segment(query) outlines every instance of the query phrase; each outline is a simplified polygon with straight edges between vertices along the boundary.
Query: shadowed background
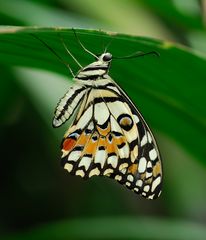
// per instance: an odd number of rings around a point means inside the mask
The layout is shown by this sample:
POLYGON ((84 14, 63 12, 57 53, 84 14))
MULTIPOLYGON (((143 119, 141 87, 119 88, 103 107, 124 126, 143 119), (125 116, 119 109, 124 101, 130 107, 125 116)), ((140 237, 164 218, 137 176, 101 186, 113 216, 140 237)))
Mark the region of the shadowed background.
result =
MULTIPOLYGON (((71 176, 60 167, 60 151, 59 146, 66 126, 61 129, 52 129, 51 124, 54 109, 58 100, 69 87, 71 75, 46 48, 27 35, 0 36, 0 57, 1 71, 0 94, 1 163, 0 172, 1 183, 0 202, 0 239, 72 239, 76 238, 95 239, 202 239, 206 236, 205 224, 206 220, 206 209, 205 205, 206 195, 205 185, 206 177, 205 145, 206 115, 204 90, 206 86, 204 69, 206 65, 205 56, 206 48, 205 15, 206 1, 170 1, 152 0, 148 1, 122 0, 103 1, 83 0, 62 0, 42 1, 9 0, 0 2, 0 25, 91 28, 143 36, 164 40, 162 45, 156 40, 150 42, 143 38, 136 44, 122 35, 113 40, 109 50, 120 56, 129 54, 138 50, 160 50, 161 58, 144 58, 112 64, 111 75, 128 93, 138 106, 153 130, 158 141, 163 158, 164 174, 164 188, 160 199, 153 201, 145 200, 108 178, 95 177, 87 181, 71 176), (187 55, 187 48, 176 49, 170 46, 171 42, 181 44, 193 48, 187 55), (141 81, 129 82, 134 76, 138 77, 141 81), (27 55, 34 57, 26 62, 27 55), (15 50, 8 50, 13 45, 15 50), (35 48, 41 51, 35 53, 35 48)), ((83 42, 91 51, 100 52, 111 39, 106 35, 80 31, 80 36, 83 42)), ((64 38, 73 39, 68 44, 69 49, 77 53, 78 59, 82 64, 87 64, 93 60, 80 49, 71 33, 62 32, 64 38)), ((69 61, 69 56, 65 53, 57 34, 50 37, 49 31, 40 35, 46 41, 69 61)), ((79 68, 73 63, 72 67, 76 72, 79 68)))

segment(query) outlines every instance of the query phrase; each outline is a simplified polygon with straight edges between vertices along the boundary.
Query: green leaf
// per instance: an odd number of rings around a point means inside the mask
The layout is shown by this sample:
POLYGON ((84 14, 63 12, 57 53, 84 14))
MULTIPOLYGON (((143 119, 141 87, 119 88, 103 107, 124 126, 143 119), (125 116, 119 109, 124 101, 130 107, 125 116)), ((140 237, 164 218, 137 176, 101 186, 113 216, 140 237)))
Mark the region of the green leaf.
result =
MULTIPOLYGON (((138 107, 145 117, 152 129, 162 132, 175 140, 204 164, 206 164, 205 157, 205 151, 206 109, 204 105, 205 99, 206 73, 205 69, 206 65, 206 61, 205 57, 185 47, 168 42, 145 38, 120 34, 115 34, 92 30, 76 30, 78 36, 84 45, 91 51, 97 54, 103 52, 103 47, 110 43, 109 50, 115 56, 122 56, 127 55, 136 51, 156 51, 160 53, 160 57, 150 56, 128 60, 113 60, 110 75, 128 94, 138 107)), ((67 46, 78 60, 83 66, 93 61, 93 57, 83 51, 71 29, 57 28, 32 28, 10 27, 2 27, 0 37, 0 62, 8 65, 25 66, 50 70, 62 74, 68 75, 68 69, 62 64, 58 60, 43 44, 29 33, 33 33, 42 39, 58 53, 64 60, 68 62, 74 71, 78 71, 78 67, 72 59, 67 53, 62 44, 60 39, 63 38, 67 46)), ((47 86, 49 91, 51 86, 47 86)))
POLYGON ((189 222, 186 222, 178 220, 174 221, 165 219, 160 220, 149 218, 136 218, 118 217, 120 218, 112 217, 101 218, 79 219, 68 221, 64 221, 54 224, 50 224, 40 227, 35 230, 31 230, 25 233, 21 234, 12 235, 1 239, 6 240, 13 240, 22 239, 20 240, 28 239, 32 240, 36 239, 40 240, 45 239, 51 239, 49 240, 57 239, 61 240, 66 239, 135 239, 165 239, 176 239, 180 240, 187 239, 192 239, 201 240, 205 238, 206 231, 204 227, 200 225, 189 222))

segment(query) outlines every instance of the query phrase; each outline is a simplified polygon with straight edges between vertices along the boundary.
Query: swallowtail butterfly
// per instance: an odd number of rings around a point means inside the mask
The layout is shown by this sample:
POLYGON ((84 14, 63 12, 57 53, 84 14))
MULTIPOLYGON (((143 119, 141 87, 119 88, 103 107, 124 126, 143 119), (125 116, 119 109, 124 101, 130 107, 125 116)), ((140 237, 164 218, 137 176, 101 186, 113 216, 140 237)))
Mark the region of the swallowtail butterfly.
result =
MULTIPOLYGON (((162 182, 162 166, 159 151, 154 137, 150 129, 140 113, 134 104, 127 95, 108 74, 112 59, 112 54, 106 51, 98 57, 85 48, 80 41, 80 43, 84 50, 95 56, 96 60, 90 64, 80 69, 74 77, 74 83, 60 100, 56 108, 53 123, 53 127, 59 127, 69 119, 73 118, 71 125, 65 134, 61 146, 62 154, 61 161, 64 168, 71 174, 87 179, 93 176, 106 176, 114 179, 134 192, 139 194, 148 199, 155 199, 160 195, 162 182)), ((63 42, 68 53, 71 54, 63 42)))

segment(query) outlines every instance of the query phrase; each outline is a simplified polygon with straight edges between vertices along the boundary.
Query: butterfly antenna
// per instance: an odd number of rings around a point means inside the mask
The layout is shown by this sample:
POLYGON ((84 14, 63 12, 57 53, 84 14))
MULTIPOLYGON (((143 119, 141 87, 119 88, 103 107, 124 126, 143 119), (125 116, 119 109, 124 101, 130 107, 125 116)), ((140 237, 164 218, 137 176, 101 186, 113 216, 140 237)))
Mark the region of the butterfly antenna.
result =
POLYGON ((146 53, 139 51, 137 52, 136 52, 130 55, 121 57, 113 57, 113 59, 128 59, 140 57, 147 55, 154 55, 159 57, 160 55, 158 52, 154 51, 153 51, 146 53))
POLYGON ((111 37, 110 41, 109 41, 104 50, 104 53, 106 53, 109 47, 110 46, 114 39, 114 37, 111 37))
POLYGON ((67 67, 71 73, 73 77, 75 76, 69 64, 65 61, 63 59, 60 55, 57 54, 55 50, 51 47, 44 41, 40 38, 34 34, 32 33, 29 34, 38 40, 48 49, 57 57, 59 61, 67 67))
POLYGON ((79 44, 83 49, 85 51, 97 59, 99 58, 93 53, 86 48, 82 43, 76 33, 75 29, 73 28, 71 29, 73 30, 76 40, 77 38, 77 41, 79 44))
POLYGON ((66 45, 66 44, 64 40, 60 34, 61 33, 58 34, 63 45, 66 51, 72 58, 77 64, 80 68, 84 68, 82 66, 74 56, 71 52, 66 45))
MULTIPOLYGON (((101 38, 102 50, 103 53, 107 52, 104 50, 106 49, 105 44, 104 38, 101 38)), ((100 31, 100 30, 99 29, 99 31, 100 31)))

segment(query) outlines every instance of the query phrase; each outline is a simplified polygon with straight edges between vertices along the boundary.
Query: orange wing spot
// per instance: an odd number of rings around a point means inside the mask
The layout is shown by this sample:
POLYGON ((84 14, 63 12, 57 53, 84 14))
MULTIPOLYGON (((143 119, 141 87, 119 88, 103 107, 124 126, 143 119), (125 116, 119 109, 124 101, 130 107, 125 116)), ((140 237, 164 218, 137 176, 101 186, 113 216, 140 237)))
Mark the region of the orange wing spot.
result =
POLYGON ((159 162, 157 163, 156 164, 153 168, 153 174, 155 178, 158 174, 160 174, 162 170, 161 171, 161 166, 159 162))
POLYGON ((69 151, 75 146, 76 140, 75 140, 71 138, 66 138, 63 143, 63 150, 68 151, 69 151))
POLYGON ((121 125, 126 126, 130 126, 132 124, 131 119, 127 118, 123 118, 120 123, 121 125))
POLYGON ((85 149, 84 150, 84 154, 92 154, 94 157, 95 154, 98 142, 98 141, 93 142, 92 139, 90 140, 89 141, 85 149))
POLYGON ((126 143, 127 142, 125 137, 115 137, 113 138, 116 145, 120 145, 125 142, 126 143))
POLYGON ((113 143, 106 142, 106 146, 105 146, 107 150, 108 154, 111 153, 116 153, 115 148, 113 143))
POLYGON ((102 136, 106 136, 110 133, 111 129, 109 124, 106 129, 102 129, 101 127, 97 126, 97 130, 100 135, 102 136))
POLYGON ((84 132, 83 132, 78 139, 78 140, 77 144, 80 145, 85 145, 87 143, 88 139, 90 136, 91 135, 85 135, 84 132))
POLYGON ((138 166, 138 164, 132 164, 128 169, 128 173, 132 173, 134 176, 137 172, 138 166))
POLYGON ((98 145, 100 148, 101 146, 105 147, 106 143, 106 139, 102 137, 100 137, 98 145))

